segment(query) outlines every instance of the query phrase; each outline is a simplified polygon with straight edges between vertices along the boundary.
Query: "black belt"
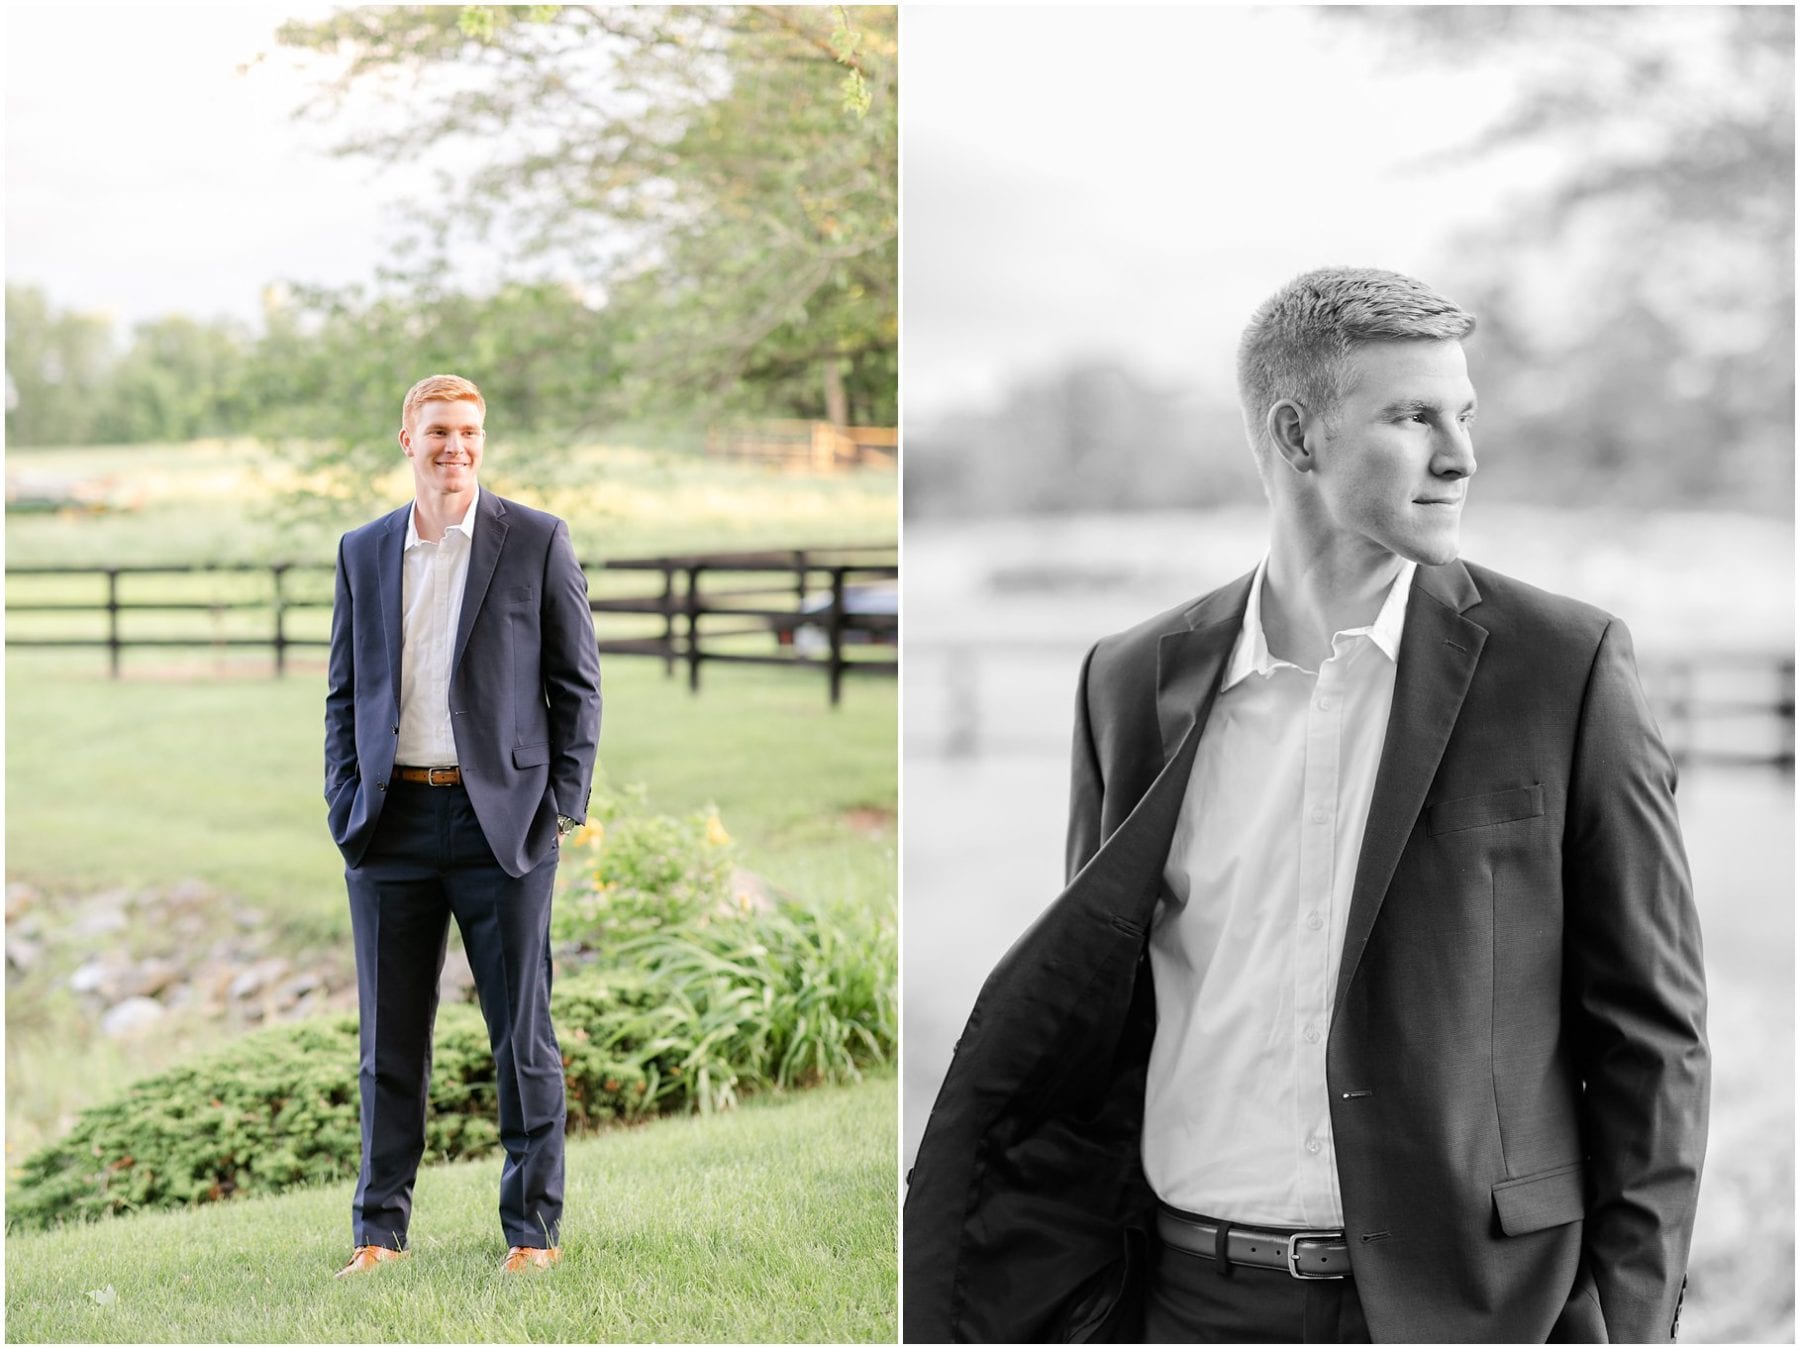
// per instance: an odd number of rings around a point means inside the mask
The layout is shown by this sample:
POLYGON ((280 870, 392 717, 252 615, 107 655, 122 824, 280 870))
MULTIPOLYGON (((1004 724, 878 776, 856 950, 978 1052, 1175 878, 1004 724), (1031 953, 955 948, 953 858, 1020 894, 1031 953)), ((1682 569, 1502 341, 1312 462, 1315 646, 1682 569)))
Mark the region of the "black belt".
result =
POLYGON ((1158 1234, 1166 1244, 1214 1261, 1223 1257, 1225 1267, 1236 1264, 1283 1271, 1298 1279, 1337 1279, 1351 1276, 1349 1249, 1342 1230, 1287 1229, 1232 1223, 1196 1215, 1185 1214, 1159 1205, 1157 1217, 1158 1234))
POLYGON ((460 786, 462 780, 459 767, 455 766, 430 768, 424 767, 397 766, 394 770, 395 776, 402 781, 425 784, 436 787, 460 786))

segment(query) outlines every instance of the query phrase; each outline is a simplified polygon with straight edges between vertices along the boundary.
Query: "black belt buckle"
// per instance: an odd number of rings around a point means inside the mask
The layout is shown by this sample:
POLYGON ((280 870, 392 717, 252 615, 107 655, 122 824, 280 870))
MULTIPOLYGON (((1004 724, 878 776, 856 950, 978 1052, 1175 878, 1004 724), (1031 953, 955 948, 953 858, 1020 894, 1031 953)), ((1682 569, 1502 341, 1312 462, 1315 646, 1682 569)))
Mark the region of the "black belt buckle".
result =
POLYGON ((1286 1240, 1286 1262, 1288 1271, 1293 1278, 1301 1280, 1323 1280, 1340 1279, 1346 1276, 1340 1273, 1316 1273, 1302 1271, 1298 1263, 1298 1242, 1312 1240, 1332 1242, 1342 1238, 1338 1231, 1301 1231, 1289 1235, 1286 1240))

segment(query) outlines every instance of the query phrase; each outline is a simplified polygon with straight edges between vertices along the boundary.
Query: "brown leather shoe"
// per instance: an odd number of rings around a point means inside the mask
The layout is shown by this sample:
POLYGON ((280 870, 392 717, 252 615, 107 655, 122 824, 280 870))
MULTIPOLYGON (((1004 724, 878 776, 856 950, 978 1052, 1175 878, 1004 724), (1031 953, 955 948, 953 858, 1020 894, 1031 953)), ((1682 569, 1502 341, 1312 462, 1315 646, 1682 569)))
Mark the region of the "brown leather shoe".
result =
POLYGON ((514 1274, 533 1270, 546 1269, 561 1260, 560 1247, 541 1248, 512 1246, 502 1266, 502 1272, 514 1274))
POLYGON ((350 1261, 334 1277, 341 1278, 366 1272, 374 1268, 379 1264, 408 1257, 408 1252, 376 1245, 357 1246, 350 1261))

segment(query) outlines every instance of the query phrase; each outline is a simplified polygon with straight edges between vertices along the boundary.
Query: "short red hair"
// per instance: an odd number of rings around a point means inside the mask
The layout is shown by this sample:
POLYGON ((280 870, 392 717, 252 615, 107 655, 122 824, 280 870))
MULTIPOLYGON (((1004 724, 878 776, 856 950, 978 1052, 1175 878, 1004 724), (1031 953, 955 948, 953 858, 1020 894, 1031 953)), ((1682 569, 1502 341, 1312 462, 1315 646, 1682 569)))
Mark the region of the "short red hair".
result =
POLYGON ((429 401, 469 401, 475 403, 485 415, 485 401, 478 388, 472 381, 457 375, 440 374, 428 376, 420 380, 408 391, 403 402, 403 429, 410 430, 413 416, 419 406, 429 401))

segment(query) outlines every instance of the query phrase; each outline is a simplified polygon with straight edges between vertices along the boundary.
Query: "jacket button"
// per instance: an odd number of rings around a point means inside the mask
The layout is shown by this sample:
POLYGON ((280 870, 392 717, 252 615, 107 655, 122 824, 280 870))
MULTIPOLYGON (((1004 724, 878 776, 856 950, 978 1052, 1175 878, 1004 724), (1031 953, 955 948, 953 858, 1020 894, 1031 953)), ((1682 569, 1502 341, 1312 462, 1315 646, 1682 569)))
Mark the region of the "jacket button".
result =
POLYGON ((385 792, 386 784, 385 780, 378 780, 377 785, 378 791, 385 792))
POLYGON ((391 727, 391 733, 397 736, 400 728, 397 723, 391 727))

